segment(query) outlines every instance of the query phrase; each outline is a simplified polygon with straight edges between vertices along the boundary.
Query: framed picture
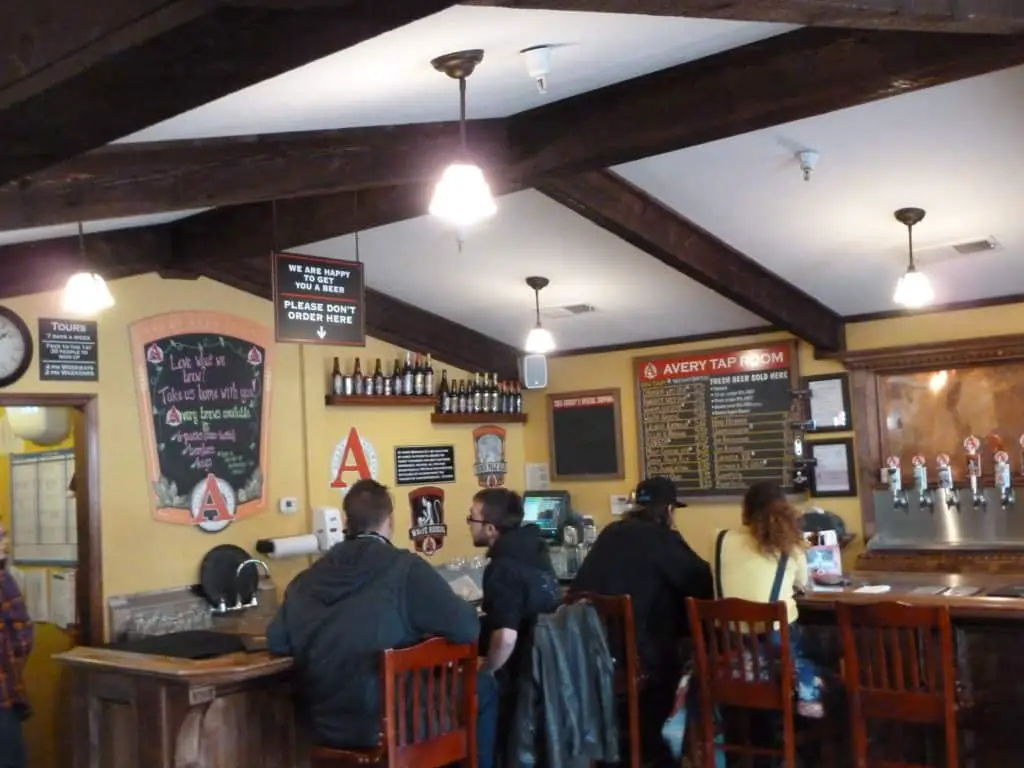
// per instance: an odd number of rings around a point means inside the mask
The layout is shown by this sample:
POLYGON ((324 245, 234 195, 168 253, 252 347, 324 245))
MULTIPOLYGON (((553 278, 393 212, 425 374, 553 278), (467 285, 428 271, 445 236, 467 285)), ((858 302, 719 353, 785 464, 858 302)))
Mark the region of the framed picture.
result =
POLYGON ((808 418, 815 422, 814 434, 852 431, 853 427, 851 420, 851 404, 848 377, 845 373, 804 377, 802 389, 809 391, 808 405, 808 418))
POLYGON ((811 484, 811 493, 813 497, 825 498, 830 497, 851 497, 857 495, 857 487, 853 443, 852 437, 839 439, 810 442, 806 443, 809 454, 817 463, 812 467, 811 484))

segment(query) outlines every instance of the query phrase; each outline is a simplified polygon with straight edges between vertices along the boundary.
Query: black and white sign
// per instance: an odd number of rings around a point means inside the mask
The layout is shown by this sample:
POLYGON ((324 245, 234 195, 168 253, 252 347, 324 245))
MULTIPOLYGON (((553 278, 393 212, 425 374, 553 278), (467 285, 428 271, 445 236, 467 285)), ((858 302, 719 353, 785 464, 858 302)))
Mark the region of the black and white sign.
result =
POLYGON ((41 381, 98 381, 97 322, 48 318, 40 318, 38 338, 39 352, 39 373, 41 381))
POLYGON ((275 336, 277 341, 350 346, 365 346, 363 263, 291 254, 275 254, 274 265, 275 336))
POLYGON ((396 485, 420 485, 432 483, 447 483, 455 481, 454 446, 450 445, 440 446, 401 446, 395 448, 396 485))

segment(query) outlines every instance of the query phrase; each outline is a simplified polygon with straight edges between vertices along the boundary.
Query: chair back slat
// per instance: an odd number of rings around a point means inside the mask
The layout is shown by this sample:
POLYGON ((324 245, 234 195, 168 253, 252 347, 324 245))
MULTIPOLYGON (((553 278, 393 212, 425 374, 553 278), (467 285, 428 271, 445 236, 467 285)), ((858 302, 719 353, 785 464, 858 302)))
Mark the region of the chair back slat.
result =
POLYGON ((868 722, 872 720, 942 727, 945 736, 947 765, 957 766, 959 750, 956 733, 956 672, 951 621, 948 608, 941 606, 925 606, 896 602, 882 602, 857 605, 839 602, 837 609, 855 749, 866 751, 868 722))
POLYGON ((784 765, 795 767, 794 665, 790 643, 787 609, 784 603, 759 603, 732 598, 710 601, 687 598, 687 609, 692 637, 698 699, 698 728, 703 765, 716 766, 715 752, 719 750, 749 759, 759 755, 782 756, 784 765), (782 721, 782 748, 778 749, 746 743, 716 743, 716 710, 723 711, 729 709, 779 711, 782 721))
POLYGON ((384 652, 383 681, 385 696, 385 741, 390 764, 425 766, 441 765, 464 758, 472 742, 475 762, 475 742, 477 650, 473 645, 452 645, 439 637, 406 649, 390 650, 384 652))

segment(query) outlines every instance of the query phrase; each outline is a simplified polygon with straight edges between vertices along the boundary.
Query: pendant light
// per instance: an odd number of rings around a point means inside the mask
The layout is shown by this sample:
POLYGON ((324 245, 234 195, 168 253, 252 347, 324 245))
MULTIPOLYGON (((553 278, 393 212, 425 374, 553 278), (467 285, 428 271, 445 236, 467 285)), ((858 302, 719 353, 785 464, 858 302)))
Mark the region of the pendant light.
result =
MULTIPOLYGON (((96 272, 81 271, 71 276, 65 286, 62 298, 62 307, 64 312, 70 315, 82 317, 91 317, 113 306, 115 302, 103 277, 96 272)), ((78 230, 80 255, 83 266, 87 263, 87 257, 83 226, 79 221, 78 230)))
POLYGON ((430 213, 460 228, 468 227, 495 214, 497 209, 489 186, 480 167, 469 158, 466 134, 466 81, 483 58, 484 50, 474 49, 447 54, 434 59, 431 63, 435 69, 458 81, 460 98, 460 156, 446 169, 437 184, 429 208, 430 213))
POLYGON ((526 353, 533 354, 546 355, 555 349, 555 342, 551 332, 542 327, 539 306, 539 292, 549 284, 549 280, 544 277, 532 276, 526 278, 526 283, 535 292, 536 325, 528 334, 524 345, 526 353))
POLYGON ((918 208, 902 208, 894 212, 895 218, 907 227, 908 235, 908 251, 909 259, 907 272, 899 279, 893 297, 896 304, 912 309, 920 308, 930 303, 934 298, 934 292, 930 282, 926 275, 916 269, 914 258, 912 228, 925 217, 925 210, 918 208))

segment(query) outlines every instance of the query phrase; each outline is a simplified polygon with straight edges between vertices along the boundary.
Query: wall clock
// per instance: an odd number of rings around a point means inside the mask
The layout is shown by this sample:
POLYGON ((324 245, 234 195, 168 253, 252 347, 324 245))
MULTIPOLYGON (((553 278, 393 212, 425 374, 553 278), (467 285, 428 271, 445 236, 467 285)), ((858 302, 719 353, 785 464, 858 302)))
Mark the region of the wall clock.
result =
POLYGON ((10 309, 0 306, 0 388, 7 387, 21 379, 30 366, 33 355, 33 344, 29 329, 23 320, 10 309))

